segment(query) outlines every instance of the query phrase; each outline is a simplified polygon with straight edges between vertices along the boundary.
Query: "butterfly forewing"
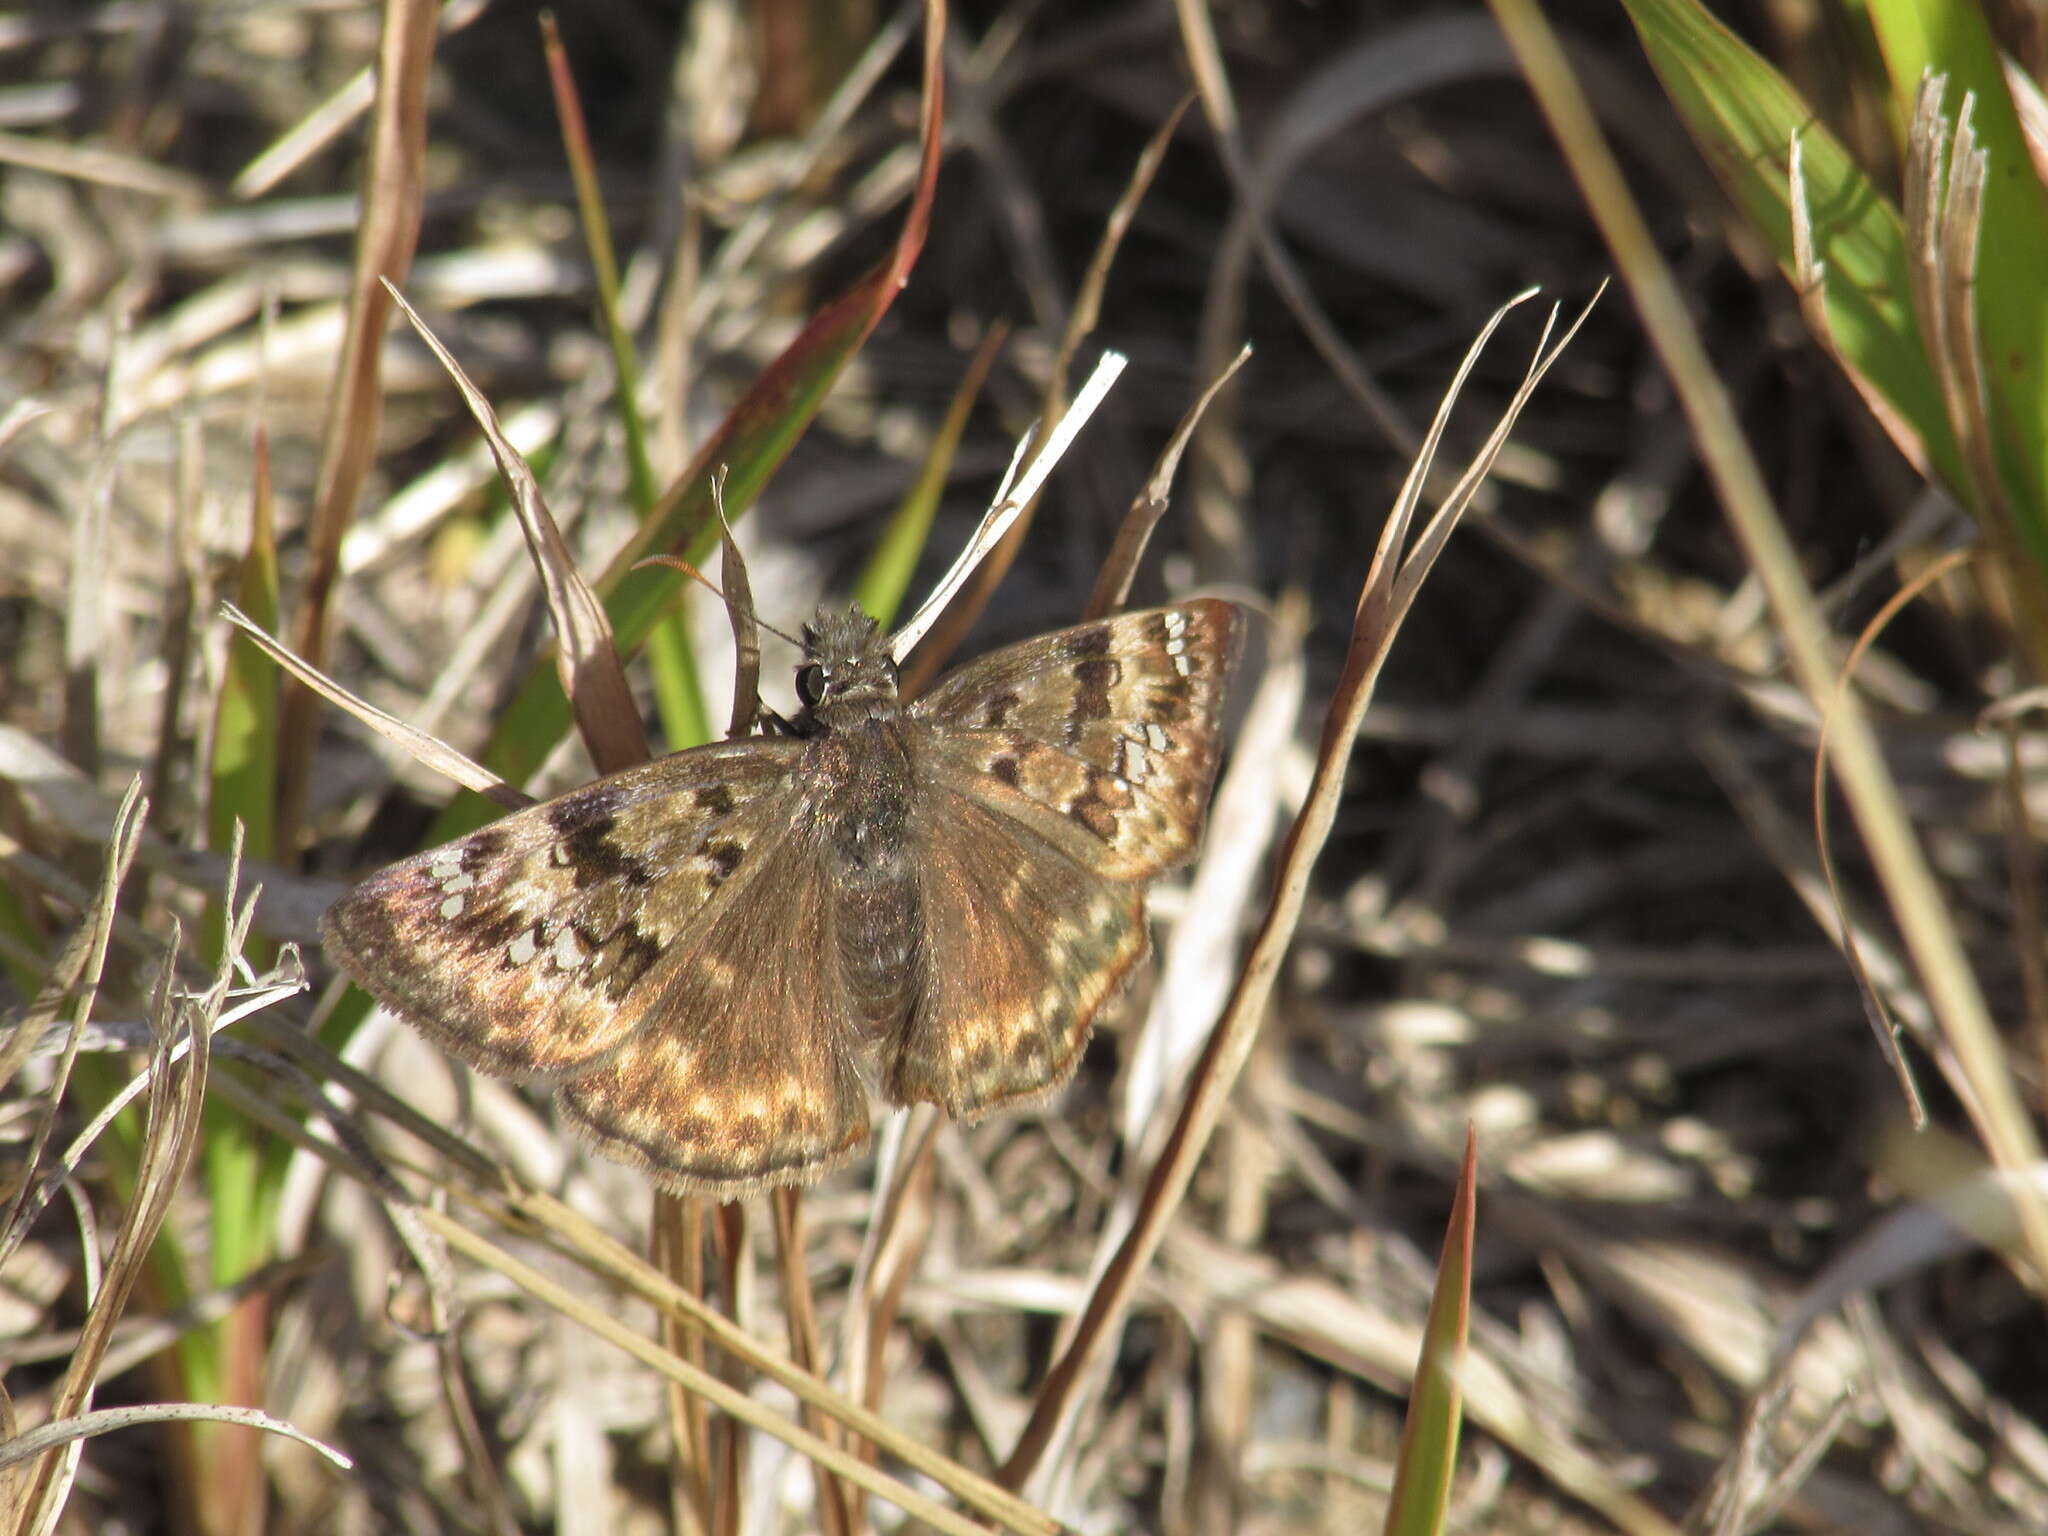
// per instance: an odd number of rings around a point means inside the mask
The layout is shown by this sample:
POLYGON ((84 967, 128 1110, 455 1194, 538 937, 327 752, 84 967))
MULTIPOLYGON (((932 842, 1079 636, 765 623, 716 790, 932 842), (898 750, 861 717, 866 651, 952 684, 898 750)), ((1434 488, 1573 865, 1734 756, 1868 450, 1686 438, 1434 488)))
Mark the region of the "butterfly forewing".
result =
POLYGON ((909 707, 910 718, 932 726, 932 757, 954 776, 991 785, 987 793, 1015 813, 1034 817, 1042 834, 1071 849, 1095 872, 1110 880, 1149 879, 1189 856, 1199 831, 1216 765, 1219 705, 1240 641, 1240 610, 1220 600, 1200 600, 1181 606, 1122 615, 1015 644, 957 670, 909 707), (1017 807, 1031 801, 1037 814, 1017 807))
POLYGON ((648 974, 664 951, 685 938, 726 891, 753 880, 752 855, 789 818, 784 793, 799 743, 755 738, 665 757, 500 819, 467 837, 393 865, 360 884, 327 912, 321 927, 329 952, 378 999, 479 1068, 505 1076, 546 1077, 589 1064, 618 1046, 636 1027, 648 974))
POLYGON ((932 1102, 959 1118, 970 1118, 1001 1104, 1044 1096, 1070 1077, 1100 1006, 1116 993, 1148 949, 1140 887, 1107 883, 1034 831, 968 795, 938 786, 924 796, 919 899, 923 940, 916 1001, 888 1056, 883 1087, 897 1103, 932 1102))
POLYGON ((557 1095, 563 1114, 609 1156, 641 1166, 669 1189, 734 1197, 761 1186, 809 1180, 845 1158, 866 1138, 870 1108, 852 1056, 858 1039, 835 946, 833 892, 823 873, 813 839, 779 837, 765 854, 759 877, 710 909, 704 922, 664 953, 642 984, 646 991, 635 1013, 641 1024, 598 1067, 565 1083, 557 1095))

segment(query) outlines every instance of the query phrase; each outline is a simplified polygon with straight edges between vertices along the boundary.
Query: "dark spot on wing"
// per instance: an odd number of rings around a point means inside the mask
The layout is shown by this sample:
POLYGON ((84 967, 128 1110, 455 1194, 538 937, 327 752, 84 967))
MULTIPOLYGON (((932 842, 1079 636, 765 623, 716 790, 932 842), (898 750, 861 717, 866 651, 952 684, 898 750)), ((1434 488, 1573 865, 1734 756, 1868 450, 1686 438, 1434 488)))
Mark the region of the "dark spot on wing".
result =
POLYGON ((982 725, 986 728, 997 729, 1006 726, 1010 714, 1020 702, 1018 694, 1010 689, 992 696, 985 704, 982 711, 982 725))
POLYGON ((559 837, 565 863, 578 890, 614 880, 642 886, 652 881, 652 872, 613 837, 618 819, 597 795, 571 795, 548 807, 547 818, 559 837))
POLYGON ((1018 787, 1020 780, 1020 767, 1018 759, 1013 755, 1006 754, 993 760, 989 766, 989 771, 993 777, 1012 787, 1018 787))
POLYGON ((477 906, 470 909, 460 918, 450 921, 448 926, 466 948, 480 955, 496 950, 500 951, 519 934, 531 926, 531 918, 509 908, 477 906))
POLYGON ((606 943, 600 957, 590 968, 595 980, 602 984, 606 998, 615 1003, 621 1001, 661 954, 659 945, 635 925, 628 923, 618 929, 606 943))
POLYGON ((1189 710, 1184 692, 1154 689, 1148 696, 1146 711, 1149 720, 1162 725, 1183 723, 1188 718, 1189 710))
POLYGON ((1068 805, 1067 812, 1070 817, 1104 842, 1110 842, 1115 838, 1118 827, 1117 812, 1132 803, 1127 788, 1105 795, 1105 786, 1114 786, 1114 780, 1100 772, 1091 772, 1086 789, 1068 805))
POLYGON ((496 860, 503 854, 507 839, 501 828, 487 827, 470 835, 463 844, 464 868, 475 868, 496 860))
POLYGON ((1078 687, 1072 708, 1075 721, 1091 721, 1106 718, 1111 712, 1110 689, 1122 679, 1122 664, 1114 658, 1098 657, 1076 662, 1071 671, 1078 687))
POLYGON ((700 851, 711 866, 711 882, 714 889, 728 878, 743 860, 744 848, 738 843, 730 840, 706 841, 700 851))
POLYGON ((695 791, 694 802, 698 808, 720 816, 730 814, 734 807, 735 801, 728 786, 714 783, 695 791))
POLYGON ((1073 635, 1069 641, 1069 653, 1075 657, 1106 656, 1110 648, 1109 627, 1105 624, 1099 624, 1073 635))

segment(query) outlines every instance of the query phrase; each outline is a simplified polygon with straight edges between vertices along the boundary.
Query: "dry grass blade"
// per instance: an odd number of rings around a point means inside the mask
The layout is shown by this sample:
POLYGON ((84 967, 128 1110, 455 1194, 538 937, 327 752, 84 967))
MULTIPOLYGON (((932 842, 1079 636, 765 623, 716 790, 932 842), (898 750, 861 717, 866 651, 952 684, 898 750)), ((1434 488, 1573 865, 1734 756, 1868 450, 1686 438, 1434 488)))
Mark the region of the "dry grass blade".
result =
POLYGON ((1968 493, 1982 522, 2008 523, 2011 516, 1996 463, 1975 310, 1975 275, 1987 154, 1974 144, 1967 97, 1951 140, 1942 105, 1947 80, 1937 75, 1922 81, 1907 142, 1903 206, 1913 287, 1912 295, 1968 478, 1968 493))
POLYGON ((482 1199, 471 1190, 452 1191, 510 1226, 533 1225, 551 1234, 601 1274, 703 1335, 724 1352, 840 1422, 850 1432, 1013 1530, 1050 1529, 1054 1523, 1022 1499, 944 1456, 763 1347, 752 1335, 652 1268, 591 1223, 550 1196, 534 1191, 520 1191, 509 1206, 482 1199))
POLYGON ((204 1421, 240 1425, 276 1434, 310 1447, 343 1472, 353 1469, 353 1462, 342 1452, 282 1421, 254 1409, 208 1404, 159 1404, 146 1406, 92 1411, 67 1419, 44 1424, 25 1434, 0 1441, 0 1472, 32 1457, 90 1437, 143 1424, 183 1421, 204 1421))
POLYGON ((84 503, 70 526, 71 576, 64 602, 64 690, 60 741, 65 755, 88 777, 101 769, 100 670, 104 663, 106 641, 104 609, 109 599, 103 584, 88 575, 110 568, 109 529, 113 483, 113 455, 103 446, 111 433, 111 394, 109 390, 100 403, 96 429, 102 446, 85 476, 84 503))
MULTIPOLYGON (((73 1419, 88 1406, 114 1328, 141 1273, 198 1140, 212 1029, 232 983, 255 906, 252 901, 233 917, 213 985, 200 997, 190 997, 173 986, 177 934, 167 947, 152 1006, 152 1086, 133 1193, 109 1258, 103 1284, 92 1298, 80 1340, 53 1403, 50 1423, 73 1419)), ((14 1531, 22 1534, 51 1527, 59 1514, 69 1478, 61 1472, 62 1453, 53 1453, 38 1461, 29 1476, 14 1531)), ((118 848, 109 851, 109 872, 125 862, 118 848)), ((137 824, 145 812, 137 796, 130 796, 137 824)), ((234 912, 232 882, 226 898, 229 912, 234 912)))
POLYGON ((16 1025, 6 1051, 10 1077, 27 1056, 66 995, 77 992, 68 1038, 19 1174, 20 1182, 0 1230, 0 1261, 17 1249, 29 1224, 48 1197, 47 1188, 37 1197, 37 1171, 59 1115, 82 1033, 96 997, 113 928, 117 900, 140 841, 147 809, 137 780, 124 798, 106 852, 98 892, 76 936, 67 946, 41 992, 16 1025))
MULTIPOLYGON (((586 1304, 572 1292, 436 1211, 422 1210, 422 1219, 455 1250, 504 1276, 515 1285, 668 1378, 678 1381, 742 1424, 776 1438, 838 1475, 941 1531, 971 1536, 983 1529, 892 1476, 877 1471, 843 1449, 831 1445, 708 1373, 702 1372, 619 1323, 609 1312, 586 1304)), ((1017 1506, 954 1488, 955 1492, 985 1517, 1014 1532, 1048 1534, 1057 1529, 1057 1522, 1017 1506)))
POLYGON ((1180 1115, 1151 1173, 1131 1226, 1093 1291, 1068 1343, 1046 1376, 1027 1425, 1000 1476, 1005 1487, 1039 1486, 1032 1480, 1050 1451, 1068 1440, 1078 1419, 1093 1371, 1106 1352, 1188 1186, 1256 1034, 1306 898, 1309 874, 1334 821, 1350 751, 1381 667, 1414 595, 1536 383, 1559 353, 1539 350, 1516 396, 1404 563, 1406 536, 1453 401, 1486 341, 1507 311, 1503 309, 1489 322, 1452 383, 1382 535, 1360 598, 1345 664, 1327 714, 1308 801, 1285 839, 1273 897, 1225 1011, 1194 1069, 1180 1115))
POLYGON ((758 694, 761 662, 759 623, 744 558, 725 516, 721 486, 714 486, 714 503, 721 529, 723 595, 733 632, 735 655, 734 682, 727 737, 740 737, 750 732, 758 716, 760 707, 758 694))
POLYGON ((890 637, 890 651, 904 666, 903 693, 912 697, 933 676, 947 649, 938 639, 935 628, 962 589, 1039 494, 1049 476, 1124 369, 1127 360, 1119 354, 1106 351, 1070 407, 1019 471, 1018 462, 1032 447, 1034 439, 1022 441, 996 498, 969 542, 914 616, 890 637))
POLYGON ((1915 1129, 1927 1125, 1926 1109, 1911 1068, 1899 1049, 1896 1027, 1862 957, 1857 938, 1857 926, 1848 919, 1846 898, 1834 860, 1828 824, 1827 771, 1827 737, 1840 698, 1849 688, 1860 662, 1895 617, 1943 577, 1970 561, 1969 553, 1956 550, 1933 562, 1892 596, 1864 627, 1844 662, 1836 687, 1821 718, 1812 774, 1812 811, 1816 852, 1836 916, 1834 928, 1857 984, 1879 1050, 1897 1080, 1915 1129))
POLYGON ((532 797, 504 782, 445 742, 410 726, 345 689, 262 630, 230 603, 220 604, 220 615, 247 636, 266 654, 310 692, 336 705, 406 752, 410 756, 458 784, 488 798, 507 809, 513 811, 534 803, 532 797))
POLYGON ((1184 415, 1154 465, 1152 473, 1125 516, 1114 542, 1099 572, 1084 612, 1084 618, 1104 617, 1120 609, 1127 600, 1130 587, 1151 536, 1169 506, 1172 483, 1185 449, 1215 398, 1252 356, 1247 343, 1210 383, 1184 415))
MULTIPOLYGON (((437 21, 436 7, 427 0, 390 0, 384 9, 375 76, 377 87, 361 194, 362 214, 355 247, 347 328, 339 361, 311 514, 310 555, 297 632, 297 650, 317 668, 326 656, 329 601, 338 576, 340 547, 376 449, 382 418, 380 359, 390 309, 385 283, 404 281, 416 248, 423 214, 427 87, 437 21)), ((293 848, 317 736, 312 695, 288 686, 279 702, 279 847, 293 848)))
MULTIPOLYGON (((823 1375, 817 1315, 807 1265, 802 1190, 778 1188, 771 1196, 788 1339, 793 1363, 799 1369, 818 1377, 823 1375)), ((846 1536, 852 1529, 848 1487, 822 1464, 815 1464, 819 1526, 826 1536, 846 1536)), ((803 1409, 804 1425, 820 1440, 837 1448, 842 1445, 837 1423, 812 1405, 803 1409)))
POLYGON ((579 732, 601 772, 609 773, 647 761, 650 753, 645 731, 621 666, 606 611, 577 570, 528 464, 502 433, 492 407, 409 303, 387 282, 389 294, 453 379, 491 446, 540 577, 557 637, 555 659, 563 690, 572 703, 579 732))
POLYGON ((10 164, 63 178, 91 183, 160 198, 193 199, 204 190, 194 179, 140 158, 108 149, 61 144, 0 131, 0 164, 10 164))
MULTIPOLYGON (((371 69, 363 68, 255 157, 234 179, 230 191, 239 199, 248 200, 263 196, 333 141, 373 104, 376 77, 371 69)), ((441 37, 458 32, 482 15, 492 0, 446 0, 438 23, 441 37)))
POLYGON ((1312 342, 1365 415, 1395 447, 1406 451, 1416 447, 1415 432, 1403 412, 1351 353, 1317 303, 1301 275, 1272 232, 1263 210, 1269 194, 1254 175, 1242 142, 1239 118, 1207 6, 1200 0, 1175 0, 1176 17, 1198 92, 1220 150, 1222 163, 1246 212, 1247 223, 1270 278, 1312 342))

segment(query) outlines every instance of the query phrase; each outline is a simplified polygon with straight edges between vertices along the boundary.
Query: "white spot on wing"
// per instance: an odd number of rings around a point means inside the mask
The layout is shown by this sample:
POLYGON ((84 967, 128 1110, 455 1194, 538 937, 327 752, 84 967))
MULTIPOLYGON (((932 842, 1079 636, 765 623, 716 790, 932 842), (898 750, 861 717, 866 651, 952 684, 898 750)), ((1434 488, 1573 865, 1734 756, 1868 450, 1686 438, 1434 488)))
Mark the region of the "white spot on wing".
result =
POLYGON ((551 957, 555 966, 562 970, 574 970, 581 966, 587 956, 572 928, 565 926, 558 936, 552 948, 551 957))
POLYGON ((457 918, 462 914, 465 904, 465 897, 459 893, 447 897, 438 909, 440 918, 451 920, 457 918))
POLYGON ((538 928, 529 928, 523 932, 507 946, 506 955, 508 961, 515 966, 522 966, 530 962, 538 952, 538 928))

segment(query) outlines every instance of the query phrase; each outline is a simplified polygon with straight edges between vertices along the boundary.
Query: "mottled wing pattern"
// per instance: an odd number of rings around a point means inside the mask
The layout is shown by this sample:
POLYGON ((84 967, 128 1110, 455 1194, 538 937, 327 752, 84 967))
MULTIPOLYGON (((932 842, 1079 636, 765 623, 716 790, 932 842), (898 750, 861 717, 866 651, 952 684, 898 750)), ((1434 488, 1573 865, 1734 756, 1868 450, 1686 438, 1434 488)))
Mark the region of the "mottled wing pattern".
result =
POLYGON ((852 1054, 859 1043, 836 945, 834 894, 814 839, 787 835, 765 853, 759 876, 708 912, 706 921, 666 952, 646 980, 638 1027, 595 1069, 563 1083, 557 1094, 560 1111, 606 1155, 644 1169, 672 1192, 710 1192, 727 1201, 775 1184, 807 1183, 851 1155, 867 1137, 870 1106, 852 1054))
POLYGON ((695 749, 641 765, 506 817, 462 839, 395 864, 364 881, 329 909, 321 924, 328 952, 379 1000, 481 1070, 517 1077, 553 1076, 593 1063, 631 1036, 648 1016, 651 980, 661 957, 714 915, 724 897, 751 883, 767 848, 786 831, 798 741, 752 738, 695 749))
POLYGON ((1147 880, 1189 857, 1198 835, 1217 764, 1220 701, 1240 645, 1240 610, 1226 602, 1206 598, 1175 607, 1125 614, 1025 641, 988 655, 952 673, 907 709, 910 718, 937 728, 920 740, 920 750, 957 782, 980 780, 982 798, 1029 822, 1107 880, 1147 880))
POLYGON ((964 793, 939 785, 921 797, 923 851, 918 880, 924 939, 915 1004, 899 1036, 886 1049, 883 1088, 893 1102, 934 1102, 954 1117, 971 1118, 1006 1103, 1043 1096, 1062 1085, 1072 1073, 1099 1009, 1116 994, 1149 948, 1141 886, 1108 884, 1028 827, 964 793))

